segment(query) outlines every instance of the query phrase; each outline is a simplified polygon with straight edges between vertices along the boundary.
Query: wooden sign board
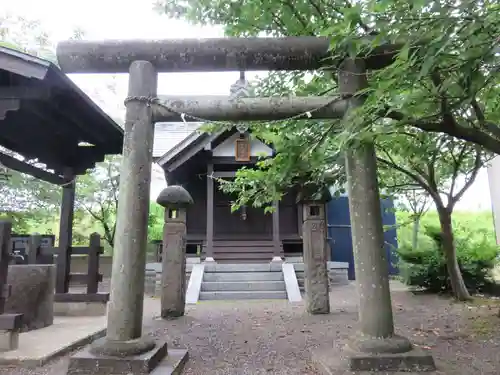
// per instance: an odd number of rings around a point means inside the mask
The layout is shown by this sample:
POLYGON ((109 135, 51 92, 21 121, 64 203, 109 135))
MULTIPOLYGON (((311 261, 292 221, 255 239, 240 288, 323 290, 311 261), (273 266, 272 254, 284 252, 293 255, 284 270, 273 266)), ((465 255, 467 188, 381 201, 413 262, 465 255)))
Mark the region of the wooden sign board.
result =
POLYGON ((248 138, 241 138, 235 140, 235 160, 238 161, 243 162, 250 161, 251 157, 251 153, 250 142, 248 138))

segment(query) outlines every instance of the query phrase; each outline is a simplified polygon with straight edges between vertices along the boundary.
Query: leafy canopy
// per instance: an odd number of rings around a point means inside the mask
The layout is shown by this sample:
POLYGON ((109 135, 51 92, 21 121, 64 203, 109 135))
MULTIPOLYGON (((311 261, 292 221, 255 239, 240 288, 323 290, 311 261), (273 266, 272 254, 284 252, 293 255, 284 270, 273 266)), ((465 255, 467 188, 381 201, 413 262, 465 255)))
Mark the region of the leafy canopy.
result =
MULTIPOLYGON (((366 103, 347 121, 313 122, 288 121, 269 124, 255 124, 252 128, 253 134, 274 145, 278 153, 276 159, 262 161, 257 169, 240 171, 234 183, 223 185, 225 190, 240 191, 239 205, 252 201, 259 206, 279 197, 283 188, 297 181, 319 181, 326 171, 342 172, 340 155, 355 142, 375 139, 386 161, 390 159, 413 175, 392 169, 380 176, 387 187, 401 186, 442 192, 446 184, 457 201, 463 193, 456 185, 458 175, 467 174, 472 182, 478 169, 492 156, 487 151, 500 153, 499 68, 500 5, 495 1, 428 1, 374 0, 350 1, 300 0, 295 1, 281 0, 268 1, 256 0, 230 1, 186 0, 182 1, 160 0, 157 5, 159 11, 197 23, 222 25, 228 36, 295 36, 304 35, 329 36, 335 62, 345 57, 364 56, 382 45, 396 46, 399 53, 375 56, 385 67, 369 72, 369 89, 362 92, 366 103), (417 132, 416 128, 432 133, 417 132), (429 174, 429 165, 435 171, 429 174)), ((337 89, 336 78, 339 68, 333 61, 327 70, 316 72, 273 72, 256 84, 257 95, 331 95, 337 89)), ((342 185, 342 174, 337 172, 337 182, 342 185)), ((390 163, 382 163, 382 167, 391 167, 390 163)))

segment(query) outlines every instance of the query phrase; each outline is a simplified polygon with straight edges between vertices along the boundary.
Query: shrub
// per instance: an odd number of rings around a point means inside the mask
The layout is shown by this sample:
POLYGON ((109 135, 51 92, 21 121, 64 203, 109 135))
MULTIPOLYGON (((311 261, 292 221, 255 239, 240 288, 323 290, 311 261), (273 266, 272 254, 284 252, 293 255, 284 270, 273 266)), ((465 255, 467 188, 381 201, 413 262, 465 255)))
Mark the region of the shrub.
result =
MULTIPOLYGON (((451 287, 446 266, 446 262, 441 247, 441 237, 440 228, 435 226, 425 226, 425 234, 428 240, 419 242, 419 247, 413 250, 408 243, 401 243, 398 250, 400 275, 404 284, 423 288, 432 292, 444 292, 451 291, 451 287)), ((474 235, 470 235, 463 228, 455 236, 456 251, 458 261, 466 287, 472 292, 476 292, 488 290, 493 282, 491 275, 499 253, 499 247, 492 243, 488 231, 475 231, 474 235)))

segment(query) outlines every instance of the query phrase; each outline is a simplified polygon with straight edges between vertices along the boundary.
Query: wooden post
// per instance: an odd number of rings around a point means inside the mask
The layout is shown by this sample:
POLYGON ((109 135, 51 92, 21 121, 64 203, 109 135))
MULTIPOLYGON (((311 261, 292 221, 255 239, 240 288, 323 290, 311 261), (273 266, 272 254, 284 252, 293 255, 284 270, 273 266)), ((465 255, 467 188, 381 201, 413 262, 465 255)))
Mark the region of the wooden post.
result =
POLYGON ((5 304, 8 297, 10 289, 8 283, 7 285, 8 268, 10 260, 10 251, 11 243, 10 239, 12 226, 11 222, 5 221, 0 221, 0 247, 1 245, 0 254, 0 314, 3 314, 5 310, 5 304))
POLYGON ((101 252, 101 248, 100 235, 97 233, 91 233, 89 241, 88 266, 87 289, 87 294, 98 294, 98 284, 100 280, 99 275, 99 257, 101 252))
POLYGON ((214 187, 213 170, 214 168, 212 163, 207 164, 207 208, 206 231, 206 248, 205 257, 213 261, 213 246, 214 224, 214 187))
POLYGON ((297 225, 297 232, 302 239, 302 233, 303 215, 303 207, 302 203, 298 202, 297 205, 297 216, 298 220, 297 225))
POLYGON ((274 250, 273 255, 274 259, 281 258, 282 255, 280 237, 280 231, 279 208, 279 201, 275 201, 273 204, 275 209, 273 212, 272 217, 273 242, 273 248, 274 250))
POLYGON ((57 261, 56 282, 56 293, 68 293, 69 289, 71 253, 72 239, 72 230, 74 215, 75 191, 75 183, 73 174, 68 174, 64 177, 71 182, 64 186, 63 189, 60 218, 59 241, 57 261))

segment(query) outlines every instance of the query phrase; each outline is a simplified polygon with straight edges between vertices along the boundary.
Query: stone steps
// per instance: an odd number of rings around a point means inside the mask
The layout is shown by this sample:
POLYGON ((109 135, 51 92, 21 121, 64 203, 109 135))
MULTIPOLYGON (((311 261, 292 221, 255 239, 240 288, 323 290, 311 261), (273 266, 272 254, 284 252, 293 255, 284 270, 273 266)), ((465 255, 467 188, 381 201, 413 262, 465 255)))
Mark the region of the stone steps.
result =
POLYGON ((204 291, 200 292, 199 300, 236 300, 259 299, 287 299, 287 295, 286 291, 264 291, 261 290, 257 291, 204 291))
POLYGON ((219 262, 211 264, 206 262, 205 266, 205 270, 208 272, 226 273, 229 272, 258 272, 281 271, 281 264, 276 265, 269 262, 262 264, 261 263, 255 264, 234 264, 218 263, 219 262))
POLYGON ((274 248, 273 242, 270 240, 248 240, 244 241, 240 240, 214 240, 213 245, 213 256, 216 262, 228 264, 237 263, 241 261, 264 264, 269 263, 273 256, 274 248))
POLYGON ((234 264, 206 263, 199 296, 199 300, 237 300, 260 299, 287 299, 287 294, 281 264, 273 264, 268 262, 261 264, 234 264))
POLYGON ((247 282, 243 281, 231 282, 212 282, 204 281, 201 287, 201 291, 267 291, 281 291, 285 290, 286 286, 284 281, 255 281, 247 282))
POLYGON ((282 281, 284 280, 282 272, 270 272, 272 271, 264 272, 209 272, 205 270, 203 281, 214 282, 235 282, 242 281, 246 282, 259 281, 282 281))

